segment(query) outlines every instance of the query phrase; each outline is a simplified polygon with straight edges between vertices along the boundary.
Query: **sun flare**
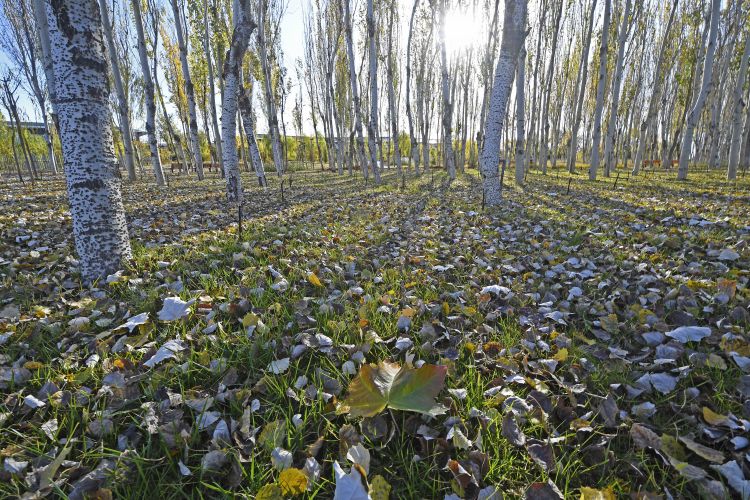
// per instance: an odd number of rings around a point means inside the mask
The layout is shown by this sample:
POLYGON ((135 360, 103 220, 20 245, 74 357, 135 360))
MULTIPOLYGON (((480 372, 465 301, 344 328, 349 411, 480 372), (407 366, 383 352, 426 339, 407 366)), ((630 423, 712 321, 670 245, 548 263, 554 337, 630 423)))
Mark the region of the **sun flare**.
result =
POLYGON ((468 10, 451 9, 447 14, 445 20, 445 37, 446 49, 452 53, 456 53, 477 45, 482 38, 483 30, 483 25, 474 13, 468 10))

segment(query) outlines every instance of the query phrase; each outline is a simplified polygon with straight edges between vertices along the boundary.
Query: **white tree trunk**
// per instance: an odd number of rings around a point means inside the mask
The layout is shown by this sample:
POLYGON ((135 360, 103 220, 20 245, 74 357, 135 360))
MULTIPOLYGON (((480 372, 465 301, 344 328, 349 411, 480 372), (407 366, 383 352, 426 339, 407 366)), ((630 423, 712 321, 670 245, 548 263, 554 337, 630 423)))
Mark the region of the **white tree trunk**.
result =
POLYGON ((702 83, 701 88, 695 103, 688 116, 686 123, 686 127, 682 141, 677 180, 687 180, 688 167, 692 152, 694 131, 701 114, 712 83, 714 58, 716 50, 720 12, 721 0, 712 0, 712 10, 710 22, 710 29, 708 45, 706 51, 702 83))
POLYGON ((243 193, 238 161, 236 140, 238 99, 241 86, 240 74, 243 60, 252 32, 257 27, 250 14, 250 0, 236 0, 233 5, 233 17, 235 22, 229 50, 223 68, 224 91, 222 95, 222 114, 221 118, 222 132, 222 146, 224 170, 227 189, 227 200, 231 203, 241 204, 243 200, 243 193))
POLYGON ((158 186, 162 186, 165 184, 164 175, 160 158, 156 130, 156 109, 154 89, 154 85, 150 71, 141 11, 140 6, 140 0, 132 0, 133 11, 138 40, 138 45, 139 57, 144 84, 144 93, 147 117, 146 118, 146 128, 155 178, 158 186))
POLYGON ((397 8, 397 4, 391 5, 388 32, 387 77, 388 105, 391 129, 391 141, 393 145, 393 153, 397 167, 400 176, 404 176, 401 163, 401 155, 399 141, 398 118, 398 112, 396 108, 396 95, 397 91, 394 76, 396 69, 394 66, 394 59, 397 55, 393 53, 393 27, 396 22, 395 15, 397 8))
POLYGON ((258 21, 259 27, 257 35, 257 48, 264 80, 263 83, 267 114, 272 153, 275 168, 278 176, 282 175, 284 171, 284 163, 280 137, 276 107, 272 85, 271 72, 271 68, 268 60, 265 31, 265 25, 268 6, 266 0, 260 0, 258 11, 259 17, 258 21))
POLYGON ((419 4, 419 0, 415 0, 410 18, 409 29, 407 40, 406 55, 406 111, 408 122, 410 138, 410 149, 412 161, 414 162, 415 175, 419 175, 419 147, 415 135, 411 105, 411 52, 413 30, 414 20, 417 10, 419 4))
POLYGON ((373 172, 375 183, 379 185, 380 179, 380 167, 378 164, 378 153, 379 142, 378 132, 379 128, 378 121, 379 110, 378 101, 377 71, 378 67, 377 55, 378 56, 375 33, 375 20, 374 15, 373 0, 367 0, 367 13, 366 17, 369 49, 369 91, 370 111, 368 123, 368 148, 370 155, 371 168, 373 172))
POLYGON ((727 180, 736 180, 737 168, 739 163, 742 138, 742 114, 747 105, 743 99, 745 81, 747 76, 748 66, 748 62, 750 59, 750 34, 746 35, 745 45, 733 97, 734 105, 732 109, 731 132, 731 139, 729 161, 727 172, 727 180))
POLYGON ((527 6, 527 0, 505 0, 504 20, 501 47, 497 65, 484 129, 486 134, 481 155, 481 170, 483 177, 483 188, 485 204, 489 206, 501 204, 501 189, 498 170, 500 157, 500 141, 506 110, 515 73, 515 69, 525 34, 525 25, 527 6))
POLYGON ((252 100, 251 89, 248 87, 240 90, 239 101, 239 105, 240 113, 248 142, 250 159, 257 177, 260 187, 267 187, 267 180, 265 176, 265 172, 264 167, 255 136, 255 125, 252 113, 252 100))
POLYGON ((677 10, 678 0, 674 0, 661 45, 654 78, 653 89, 650 99, 646 117, 640 127, 638 143, 638 147, 634 161, 632 175, 638 175, 644 158, 646 144, 652 128, 657 111, 657 106, 661 99, 661 95, 663 80, 662 76, 665 59, 666 49, 671 41, 670 38, 671 28, 673 24, 677 10))
MULTIPOLYGON (((58 121, 58 115, 56 107, 55 79, 50 44, 50 28, 49 30, 47 3, 43 0, 33 0, 32 7, 39 39, 39 44, 46 83, 48 96, 51 103, 53 123, 59 134, 58 121)), ((47 122, 46 110, 42 110, 44 120, 51 163, 53 174, 57 174, 57 166, 51 139, 49 135, 49 126, 47 122)))
MULTIPOLYGON (((544 94, 542 98, 542 108, 540 120, 541 129, 541 138, 539 146, 539 156, 538 161, 541 163, 542 173, 546 175, 547 171, 549 130, 550 125, 549 121, 549 109, 552 92, 552 85, 554 73, 554 65, 556 60, 556 56, 563 6, 563 1, 559 0, 557 10, 555 17, 555 26, 552 41, 551 55, 546 75, 547 80, 545 86, 544 94)), ((554 150, 555 156, 557 151, 555 146, 554 150)))
POLYGON ((452 107, 450 87, 450 80, 445 41, 445 19, 446 11, 445 0, 440 0, 439 10, 440 14, 439 36, 438 41, 441 60, 441 79, 443 107, 442 118, 444 159, 449 177, 451 179, 455 179, 456 173, 452 141, 452 107))
POLYGON ((368 180, 368 166, 364 151, 364 139, 362 130, 361 107, 353 48, 352 25, 349 4, 350 0, 342 0, 342 4, 344 19, 345 38, 347 49, 347 54, 352 100, 352 105, 354 109, 354 126, 356 137, 356 142, 355 147, 358 161, 362 170, 365 180, 368 180))
POLYGON ((601 120, 604 103, 606 85, 608 48, 611 0, 604 0, 605 4, 602 32, 600 51, 599 55, 600 59, 599 72, 592 138, 592 151, 589 172, 589 180, 595 180, 599 166, 600 158, 601 120))
POLYGON ((619 100, 621 88, 623 70, 624 52, 627 35, 631 5, 631 0, 626 0, 619 29, 618 38, 618 49, 616 59, 609 118, 605 138, 605 148, 604 152, 605 162, 605 176, 608 177, 615 164, 615 155, 614 140, 619 109, 619 100))
POLYGON ((50 48, 54 63, 56 107, 59 111, 60 135, 64 159, 67 191, 73 223, 73 233, 83 279, 90 282, 120 269, 123 262, 131 258, 131 250, 120 189, 120 180, 110 124, 108 68, 104 45, 99 7, 96 0, 59 0, 52 3, 48 22, 56 27, 50 31, 50 48))
POLYGON ((124 88, 117 58, 117 53, 113 37, 107 6, 105 0, 98 0, 102 18, 103 30, 105 35, 112 72, 113 80, 118 100, 118 111, 123 144, 125 165, 128 173, 128 180, 132 182, 136 180, 136 176, 131 129, 130 124, 129 104, 124 91, 124 88))
POLYGON ((209 17, 208 0, 204 0, 204 33, 203 42, 205 55, 207 63, 209 90, 209 95, 210 111, 214 133, 214 142, 219 163, 222 172, 224 172, 223 154, 221 136, 219 128, 219 122, 217 114, 215 82, 213 60, 210 48, 209 17))
POLYGON ((184 34, 182 20, 182 10, 179 5, 177 0, 170 0, 175 20, 175 26, 180 56, 181 66, 184 83, 184 88, 188 105, 189 121, 189 142, 192 155, 192 160, 195 166, 197 174, 199 180, 203 180, 204 176, 203 167, 203 163, 198 133, 197 116, 194 89, 189 69, 188 60, 188 50, 184 34))
POLYGON ((525 83, 526 48, 525 50, 525 43, 521 46, 516 75, 516 137, 515 160, 515 181, 517 185, 522 186, 524 182, 525 158, 525 83))
POLYGON ((587 85, 588 67, 588 57, 593 27, 593 23, 597 0, 592 0, 591 10, 589 14, 588 24, 583 45, 583 50, 580 61, 579 82, 576 92, 576 101, 573 122, 571 128, 571 135, 569 148, 567 168, 569 173, 574 173, 576 168, 576 164, 578 144, 578 134, 582 112, 583 103, 585 99, 587 85))

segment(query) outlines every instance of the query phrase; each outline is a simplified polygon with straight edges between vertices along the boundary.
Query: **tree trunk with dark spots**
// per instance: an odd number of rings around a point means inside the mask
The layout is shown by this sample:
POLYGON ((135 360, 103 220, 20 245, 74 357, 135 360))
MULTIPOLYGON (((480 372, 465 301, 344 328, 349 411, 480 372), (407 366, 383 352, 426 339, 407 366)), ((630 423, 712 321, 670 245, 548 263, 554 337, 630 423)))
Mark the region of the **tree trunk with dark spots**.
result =
POLYGON ((56 108, 59 113, 59 122, 68 196, 73 223, 73 234, 82 276, 87 282, 103 277, 120 269, 123 262, 132 257, 120 188, 121 184, 110 124, 108 65, 105 51, 100 12, 97 0, 52 0, 49 21, 56 28, 50 30, 50 42, 52 58, 54 62, 56 108))

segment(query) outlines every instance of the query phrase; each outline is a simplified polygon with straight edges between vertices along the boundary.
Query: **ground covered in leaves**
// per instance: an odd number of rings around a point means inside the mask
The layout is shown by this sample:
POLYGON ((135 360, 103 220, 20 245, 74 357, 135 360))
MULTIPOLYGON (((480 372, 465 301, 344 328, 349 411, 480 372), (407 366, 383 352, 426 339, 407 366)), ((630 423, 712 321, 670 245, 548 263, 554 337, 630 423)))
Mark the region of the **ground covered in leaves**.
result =
POLYGON ((391 171, 382 186, 364 185, 362 179, 312 171, 293 173, 292 186, 248 189, 242 232, 224 204, 222 179, 172 178, 168 189, 159 190, 145 182, 123 187, 135 257, 125 269, 92 287, 80 286, 62 180, 45 181, 30 189, 7 183, 0 188, 0 497, 42 496, 156 498, 249 496, 259 498, 557 498, 750 497, 750 265, 750 182, 727 185, 718 174, 696 173, 688 183, 674 183, 672 173, 589 182, 578 176, 528 174, 526 191, 509 187, 502 208, 483 211, 476 173, 463 174, 450 186, 442 174, 433 173, 403 182, 391 171))

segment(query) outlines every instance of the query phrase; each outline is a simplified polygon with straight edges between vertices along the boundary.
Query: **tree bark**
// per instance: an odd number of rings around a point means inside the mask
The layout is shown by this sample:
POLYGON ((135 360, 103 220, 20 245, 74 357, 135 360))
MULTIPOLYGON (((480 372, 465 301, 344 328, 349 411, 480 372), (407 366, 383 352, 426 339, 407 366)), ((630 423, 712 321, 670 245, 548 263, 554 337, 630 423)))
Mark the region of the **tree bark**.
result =
POLYGON ((516 75, 516 137, 515 160, 515 181, 517 185, 522 186, 524 182, 525 164, 525 98, 525 76, 526 54, 525 43, 523 43, 520 50, 516 75))
POLYGON ((407 40, 406 55, 406 111, 409 129, 411 158, 414 163, 414 169, 415 175, 419 175, 419 147, 416 138, 414 128, 411 104, 411 51, 413 31, 414 20, 417 10, 419 4, 419 0, 415 0, 410 18, 409 29, 407 40))
POLYGON ((96 0, 54 0, 48 21, 57 28, 50 31, 50 43, 56 79, 56 107, 59 112, 60 134, 64 159, 67 191, 73 223, 73 233, 83 279, 89 282, 119 270, 124 262, 131 258, 131 250, 120 189, 120 180, 110 124, 108 69, 104 46, 100 11, 96 0))
POLYGON ((561 18, 562 18, 563 0, 558 0, 558 6, 555 18, 555 26, 552 40, 550 60, 546 76, 547 80, 542 101, 542 108, 540 122, 542 128, 541 139, 539 146, 539 158, 538 160, 541 164, 543 174, 547 174, 548 152, 549 124, 549 108, 550 104, 554 71, 554 64, 556 60, 556 55, 561 18))
POLYGON ((365 180, 368 180, 368 166, 364 151, 364 139, 362 131, 361 104, 358 88, 358 84, 354 56, 352 34, 352 24, 349 6, 350 0, 342 0, 342 5, 345 28, 345 38, 347 49, 347 55, 352 98, 352 103, 354 110, 354 129, 356 136, 356 142, 355 147, 357 155, 365 180))
POLYGON ((441 64, 442 115, 443 148, 445 165, 450 179, 455 179, 456 173, 452 142, 452 112, 453 108, 451 100, 450 83, 450 78, 447 57, 445 42, 445 21, 446 11, 445 0, 433 0, 433 9, 438 8, 440 13, 439 22, 439 30, 438 47, 440 52, 441 64), (437 1, 440 1, 439 6, 436 6, 437 1))
POLYGON ((268 118, 269 133, 274 164, 278 176, 282 175, 284 171, 284 166, 283 155, 281 147, 278 120, 271 78, 271 68, 268 60, 265 31, 265 27, 267 11, 267 0, 260 0, 258 11, 259 17, 258 21, 259 25, 257 36, 257 48, 264 80, 263 82, 268 118))
POLYGON ((714 57, 715 55, 719 23, 721 0, 712 0, 712 10, 710 22, 710 29, 708 45, 706 51, 702 83, 701 88, 695 103, 688 116, 682 142, 677 179, 680 180, 687 180, 688 167, 692 152, 693 144, 694 131, 701 114, 712 83, 714 57))
POLYGON ((239 108, 248 144, 250 159, 257 177, 259 185, 265 188, 267 184, 264 167, 255 136, 255 125, 252 112, 252 96, 250 87, 245 87, 240 90, 239 101, 239 108))
POLYGON ((569 173, 575 173, 578 144, 578 134, 582 112, 582 108, 585 97, 587 85, 588 67, 588 57, 593 27, 593 21, 597 0, 593 0, 588 20, 588 24, 583 45, 583 51, 581 56, 579 73, 580 79, 576 91, 576 100, 574 116, 571 128, 571 134, 568 157, 567 168, 569 173))
POLYGON ((678 4, 678 0, 674 0, 663 38, 660 50, 655 73, 652 94, 650 98, 647 114, 645 119, 641 124, 639 133, 638 146, 633 166, 632 175, 638 175, 643 161, 646 145, 657 110, 657 105, 660 100, 662 85, 662 79, 661 75, 663 71, 664 57, 666 53, 666 49, 670 42, 670 35, 678 4))
POLYGON ((188 105, 189 121, 189 141, 193 162, 195 165, 198 179, 203 180, 204 176, 203 167, 203 163, 198 133, 198 127, 194 88, 191 77, 188 62, 188 50, 185 38, 182 21, 182 10, 179 5, 177 0, 170 0, 174 16, 179 50, 182 73, 184 82, 184 88, 188 105))
POLYGON ((747 75, 748 67, 748 62, 750 58, 750 35, 746 35, 745 45, 741 60, 740 67, 734 91, 733 99, 734 105, 732 109, 731 128, 731 138, 729 158, 727 173, 727 180, 736 180, 737 168, 739 163, 742 138, 742 114, 748 104, 743 100, 744 94, 744 86, 747 75))
POLYGON ((128 173, 128 179, 131 183, 136 180, 136 173, 133 149, 132 134, 130 123, 129 104, 125 93, 121 74, 117 57, 117 53, 112 32, 108 11, 105 0, 99 0, 99 5, 101 13, 103 29, 106 39, 113 80, 118 100, 118 111, 123 144, 125 165, 128 173))
POLYGON ((604 153, 605 161, 605 176, 609 177, 611 171, 614 167, 616 161, 615 154, 614 141, 619 110, 619 103, 624 63, 624 52, 628 29, 631 4, 631 0, 626 0, 619 29, 618 38, 617 42, 618 46, 616 59, 609 118, 605 138, 605 149, 604 153))
POLYGON ((527 7, 527 0, 505 0, 504 19, 501 47, 496 68, 485 128, 486 136, 482 150, 481 161, 481 169, 483 177, 483 188, 485 204, 489 206, 501 204, 501 189, 498 169, 500 157, 500 138, 511 88, 519 55, 524 39, 525 24, 527 7))
POLYGON ((378 164, 378 148, 379 144, 378 125, 378 92, 377 79, 378 57, 375 33, 375 25, 373 0, 367 0, 367 11, 366 18, 369 48, 369 97, 370 111, 368 123, 368 148, 370 155, 371 166, 373 173, 375 184, 380 184, 380 169, 383 167, 378 164))
POLYGON ((203 39, 204 49, 207 65, 209 89, 209 99, 210 111, 214 133, 214 143, 216 150, 216 155, 223 175, 224 172, 224 165, 221 135, 219 128, 219 122, 217 114, 215 82, 213 60, 210 48, 209 15, 208 0, 204 0, 204 35, 203 39))
POLYGON ((163 186, 165 183, 163 170, 159 153, 158 142, 156 131, 156 109, 154 87, 149 65, 140 4, 140 0, 132 0, 133 10, 138 39, 138 47, 140 63, 144 82, 144 91, 147 115, 146 124, 146 128, 152 160, 152 164, 156 181, 158 186, 163 186))
POLYGON ((233 14, 235 22, 229 49, 226 56, 223 69, 224 91, 222 97, 222 146, 224 170, 227 188, 227 198, 230 203, 242 204, 243 200, 242 184, 239 170, 236 141, 236 122, 242 61, 246 52, 252 31, 257 27, 250 14, 250 0, 235 0, 233 14))
POLYGON ((604 102, 606 83, 609 31, 611 0, 604 0, 605 4, 600 51, 599 78, 597 88, 596 104, 594 118, 592 141, 592 151, 589 172, 589 180, 595 180, 596 179, 600 158, 601 120, 604 102))

